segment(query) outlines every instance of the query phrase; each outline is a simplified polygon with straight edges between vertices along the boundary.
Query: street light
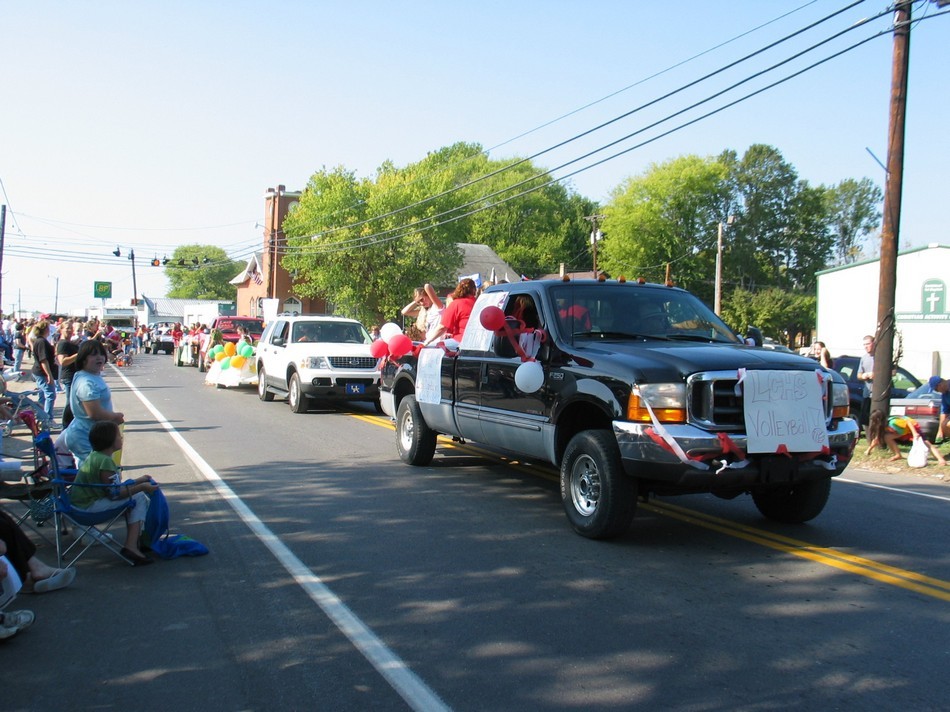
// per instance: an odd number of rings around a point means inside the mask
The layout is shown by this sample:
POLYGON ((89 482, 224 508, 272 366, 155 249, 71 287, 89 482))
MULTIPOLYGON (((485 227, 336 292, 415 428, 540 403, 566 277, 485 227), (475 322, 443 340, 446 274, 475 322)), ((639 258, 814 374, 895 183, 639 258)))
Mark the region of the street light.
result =
MULTIPOLYGON (((714 311, 718 317, 721 313, 722 279, 722 262, 723 240, 723 234, 724 224, 720 221, 718 225, 717 255, 716 262, 715 294, 714 303, 714 311)), ((727 217, 726 225, 732 225, 735 217, 731 215, 727 217)))

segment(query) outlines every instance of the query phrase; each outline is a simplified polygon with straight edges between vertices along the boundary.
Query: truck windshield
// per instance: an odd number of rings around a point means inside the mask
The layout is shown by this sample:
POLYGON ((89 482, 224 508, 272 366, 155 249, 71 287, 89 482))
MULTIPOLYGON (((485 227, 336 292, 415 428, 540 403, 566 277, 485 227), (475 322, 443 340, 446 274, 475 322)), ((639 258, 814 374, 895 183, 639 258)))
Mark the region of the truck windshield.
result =
POLYGON ((579 284, 567 283, 551 290, 558 316, 557 325, 565 340, 633 338, 741 343, 738 337, 700 300, 690 293, 672 289, 660 289, 633 284, 579 284))

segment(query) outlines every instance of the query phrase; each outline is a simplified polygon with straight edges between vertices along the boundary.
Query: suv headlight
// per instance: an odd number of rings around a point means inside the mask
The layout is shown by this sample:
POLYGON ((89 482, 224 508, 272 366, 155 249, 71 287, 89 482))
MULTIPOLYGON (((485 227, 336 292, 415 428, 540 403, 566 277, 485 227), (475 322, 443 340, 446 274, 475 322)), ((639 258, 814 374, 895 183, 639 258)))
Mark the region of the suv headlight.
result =
POLYGON ((630 396, 627 411, 628 420, 636 422, 653 422, 646 404, 648 403, 658 421, 662 423, 686 423, 686 385, 681 383, 662 383, 660 384, 646 384, 635 387, 630 396))
POLYGON ((302 359, 300 364, 301 368, 312 369, 317 369, 328 370, 330 367, 328 360, 325 356, 313 356, 302 359))

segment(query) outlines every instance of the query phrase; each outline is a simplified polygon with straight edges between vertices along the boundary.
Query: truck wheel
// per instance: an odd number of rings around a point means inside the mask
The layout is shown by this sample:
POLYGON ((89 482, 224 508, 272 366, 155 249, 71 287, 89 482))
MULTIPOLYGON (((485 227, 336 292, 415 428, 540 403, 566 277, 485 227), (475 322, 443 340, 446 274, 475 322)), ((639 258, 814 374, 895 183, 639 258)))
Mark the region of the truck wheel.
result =
POLYGON ((770 520, 786 523, 801 523, 811 520, 820 514, 826 504, 830 494, 831 478, 824 478, 819 480, 801 483, 776 489, 765 490, 752 493, 753 500, 760 513, 770 520))
POLYGON ((437 433, 428 427, 425 421, 420 408, 414 396, 406 396, 401 401, 397 411, 396 420, 396 445, 399 456, 405 463, 416 466, 422 466, 427 465, 432 461, 436 447, 437 433))
POLYGON ((288 403, 293 413, 304 413, 308 411, 309 405, 309 399, 302 391, 299 375, 297 373, 293 373, 290 380, 288 394, 288 403))
POLYGON ((593 430, 579 433, 572 438, 565 451, 560 470, 560 482, 562 502, 571 525, 578 534, 593 539, 608 539, 621 535, 629 529, 637 504, 637 481, 625 474, 616 442, 611 431, 593 430))
POLYGON ((258 393, 260 401, 272 402, 274 398, 274 394, 267 389, 266 382, 266 375, 262 364, 258 369, 258 393))

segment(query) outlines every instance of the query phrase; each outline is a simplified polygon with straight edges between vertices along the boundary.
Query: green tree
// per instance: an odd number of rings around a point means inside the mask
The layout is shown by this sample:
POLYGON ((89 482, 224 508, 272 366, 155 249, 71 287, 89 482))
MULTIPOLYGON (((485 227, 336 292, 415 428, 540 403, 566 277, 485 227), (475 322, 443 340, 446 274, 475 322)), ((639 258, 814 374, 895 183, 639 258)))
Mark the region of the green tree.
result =
POLYGON ((859 181, 847 178, 825 192, 825 202, 835 240, 834 246, 836 259, 840 264, 852 263, 860 257, 862 250, 862 243, 869 233, 879 227, 882 215, 879 207, 883 199, 882 190, 868 178, 864 178, 859 181))
POLYGON ((582 217, 594 204, 543 178, 534 177, 542 171, 529 162, 489 160, 479 144, 457 143, 432 152, 418 162, 399 168, 388 161, 379 167, 373 180, 359 178, 342 167, 314 173, 296 208, 284 221, 283 228, 289 243, 281 264, 295 276, 295 289, 300 295, 324 298, 342 312, 369 322, 395 317, 414 287, 426 283, 453 284, 461 265, 460 241, 488 244, 516 270, 532 274, 557 270, 557 262, 568 261, 585 242, 582 217), (500 201, 531 188, 538 190, 504 202, 500 201))
POLYGON ((762 330, 764 336, 771 338, 787 346, 795 346, 795 337, 800 334, 810 334, 814 328, 816 319, 816 298, 811 295, 791 292, 777 288, 771 288, 754 291, 737 288, 723 299, 722 317, 737 333, 744 334, 749 326, 755 326, 762 330))
POLYGON ((220 300, 234 301, 236 297, 236 287, 229 282, 243 269, 243 263, 230 259, 222 248, 210 245, 195 244, 178 246, 165 266, 165 273, 170 285, 168 296, 172 298, 220 300))
POLYGON ((708 302, 712 302, 718 225, 725 218, 724 211, 729 199, 728 170, 716 159, 689 155, 651 166, 645 173, 628 180, 614 191, 603 211, 605 215, 603 227, 608 236, 601 242, 599 266, 614 276, 643 277, 652 281, 663 281, 668 263, 673 270, 677 284, 693 291, 708 302))

